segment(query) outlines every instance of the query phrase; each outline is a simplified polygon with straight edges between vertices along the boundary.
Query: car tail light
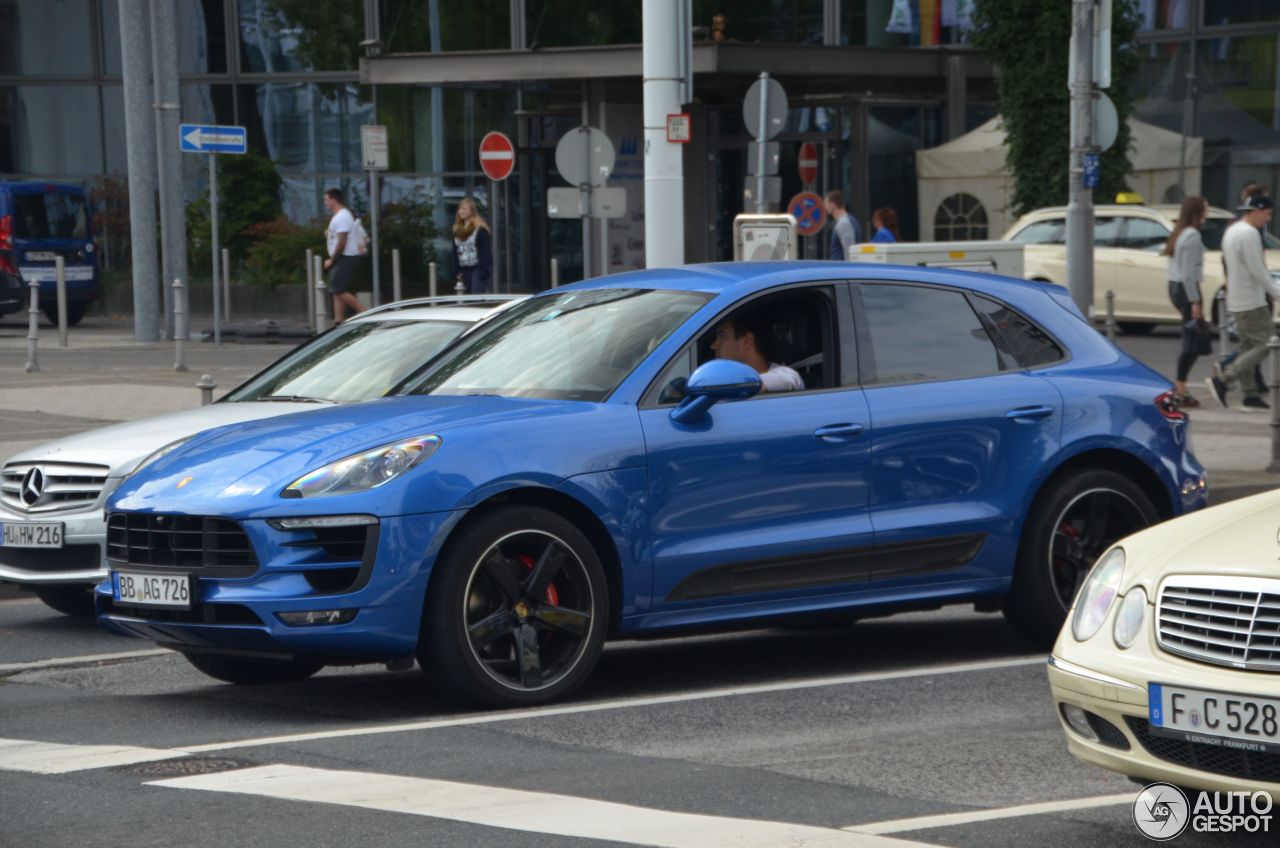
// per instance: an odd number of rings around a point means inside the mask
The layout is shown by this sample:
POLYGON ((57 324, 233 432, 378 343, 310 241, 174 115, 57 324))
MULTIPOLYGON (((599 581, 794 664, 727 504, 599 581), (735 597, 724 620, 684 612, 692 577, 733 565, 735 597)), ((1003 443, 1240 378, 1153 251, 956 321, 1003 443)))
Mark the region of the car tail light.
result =
POLYGON ((13 250, 12 227, 13 220, 11 215, 0 216, 0 250, 13 250))
POLYGON ((1157 396, 1154 400, 1155 405, 1160 414, 1167 420, 1176 421, 1184 421, 1187 417, 1185 413, 1181 411, 1177 402, 1177 393, 1171 390, 1157 396))

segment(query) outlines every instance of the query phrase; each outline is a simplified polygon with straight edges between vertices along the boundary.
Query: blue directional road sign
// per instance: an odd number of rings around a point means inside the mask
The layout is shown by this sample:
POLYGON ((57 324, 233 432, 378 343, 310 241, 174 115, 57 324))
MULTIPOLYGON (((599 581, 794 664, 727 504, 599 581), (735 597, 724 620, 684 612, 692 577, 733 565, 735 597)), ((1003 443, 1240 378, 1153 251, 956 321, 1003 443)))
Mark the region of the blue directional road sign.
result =
POLYGON ((1096 188, 1100 182, 1100 159, 1098 154, 1092 153, 1086 153, 1083 157, 1083 176, 1082 183, 1084 188, 1096 188))
POLYGON ((180 124, 180 151, 187 153, 206 153, 245 154, 247 150, 246 128, 238 126, 227 126, 180 124))

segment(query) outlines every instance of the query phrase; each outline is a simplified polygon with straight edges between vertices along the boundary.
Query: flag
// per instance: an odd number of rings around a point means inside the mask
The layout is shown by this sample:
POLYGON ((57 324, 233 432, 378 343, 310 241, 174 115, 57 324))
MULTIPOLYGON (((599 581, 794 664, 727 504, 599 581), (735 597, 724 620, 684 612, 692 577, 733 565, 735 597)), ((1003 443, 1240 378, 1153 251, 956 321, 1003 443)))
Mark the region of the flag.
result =
POLYGON ((914 30, 914 23, 910 0, 894 0, 889 22, 884 31, 891 33, 911 34, 914 30))

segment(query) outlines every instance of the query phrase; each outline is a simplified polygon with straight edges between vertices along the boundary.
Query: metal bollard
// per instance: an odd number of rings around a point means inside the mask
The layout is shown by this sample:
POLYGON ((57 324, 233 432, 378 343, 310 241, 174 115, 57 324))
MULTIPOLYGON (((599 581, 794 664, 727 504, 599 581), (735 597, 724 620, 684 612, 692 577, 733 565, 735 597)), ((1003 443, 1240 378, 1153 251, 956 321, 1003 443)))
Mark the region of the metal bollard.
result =
POLYGON ((399 249, 394 249, 391 251, 392 263, 392 295, 393 301, 397 302, 402 299, 401 262, 399 249))
POLYGON ((326 287, 321 259, 317 256, 315 260, 315 277, 314 318, 315 330, 317 334, 323 333, 326 328, 327 317, 326 294, 326 287))
POLYGON ((187 320, 187 305, 185 301, 186 292, 183 281, 179 278, 174 280, 173 285, 175 359, 174 370, 180 372, 188 371, 185 361, 185 340, 188 333, 187 320))
POLYGON ((432 298, 438 296, 438 288, 437 265, 435 262, 430 262, 428 266, 429 286, 429 294, 432 298))
POLYGON ((201 392, 201 405, 206 406, 212 404, 213 392, 217 387, 211 375, 207 374, 202 374, 196 386, 201 392))
POLYGON ((455 294, 458 300, 458 303, 462 303, 463 297, 466 293, 464 283, 460 279, 455 286, 455 294))
POLYGON ((1218 307, 1217 311, 1218 321, 1219 343, 1218 357, 1223 357, 1229 353, 1230 339, 1228 324, 1228 313, 1226 307, 1226 290, 1221 288, 1215 297, 1218 307))
POLYGON ((1271 460, 1266 470, 1272 473, 1280 473, 1280 336, 1272 334, 1267 345, 1269 353, 1271 372, 1269 384, 1270 390, 1271 416, 1271 460))
POLYGON ((1114 291, 1108 290, 1105 296, 1106 304, 1105 327, 1106 336, 1108 340, 1114 342, 1116 337, 1117 327, 1114 314, 1114 291))
POLYGON ((550 263, 550 287, 555 288, 559 287, 559 266, 558 259, 555 258, 551 258, 550 263))
POLYGON ((28 349, 27 361, 25 368, 26 372, 38 372, 40 368, 38 362, 38 349, 39 297, 39 281, 32 281, 28 284, 30 288, 29 308, 28 349))
POLYGON ((305 273, 306 277, 305 290, 306 307, 305 322, 309 325, 314 321, 315 269, 314 262, 315 252, 311 249, 307 249, 305 273))
POLYGON ((229 248, 222 248, 221 253, 222 262, 221 266, 223 293, 222 305, 223 309, 222 317, 223 323, 230 323, 232 313, 231 306, 231 286, 229 248))
POLYGON ((65 269, 65 258, 58 255, 55 259, 56 300, 56 310, 59 339, 59 346, 63 348, 68 347, 67 312, 67 299, 65 269))

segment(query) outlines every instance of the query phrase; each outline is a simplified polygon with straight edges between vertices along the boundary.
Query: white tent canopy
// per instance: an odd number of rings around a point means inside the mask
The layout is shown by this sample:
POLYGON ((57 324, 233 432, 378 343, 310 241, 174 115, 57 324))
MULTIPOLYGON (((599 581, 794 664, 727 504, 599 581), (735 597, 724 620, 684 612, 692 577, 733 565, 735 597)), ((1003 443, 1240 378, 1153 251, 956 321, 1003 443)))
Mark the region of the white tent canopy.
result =
MULTIPOLYGON (((999 238, 1015 220, 1012 213, 1013 179, 1007 164, 1006 134, 998 115, 969 133, 937 147, 916 152, 921 240, 946 241, 969 238, 999 238), (985 218, 985 231, 980 229, 985 218)), ((1150 203, 1168 202, 1176 191, 1183 136, 1130 117, 1128 124, 1130 132, 1130 160, 1134 169, 1127 179, 1129 186, 1150 203)), ((1188 194, 1200 193, 1203 138, 1189 137, 1186 146, 1186 183, 1188 194)), ((1062 187, 1065 205, 1066 186, 1062 187)))

